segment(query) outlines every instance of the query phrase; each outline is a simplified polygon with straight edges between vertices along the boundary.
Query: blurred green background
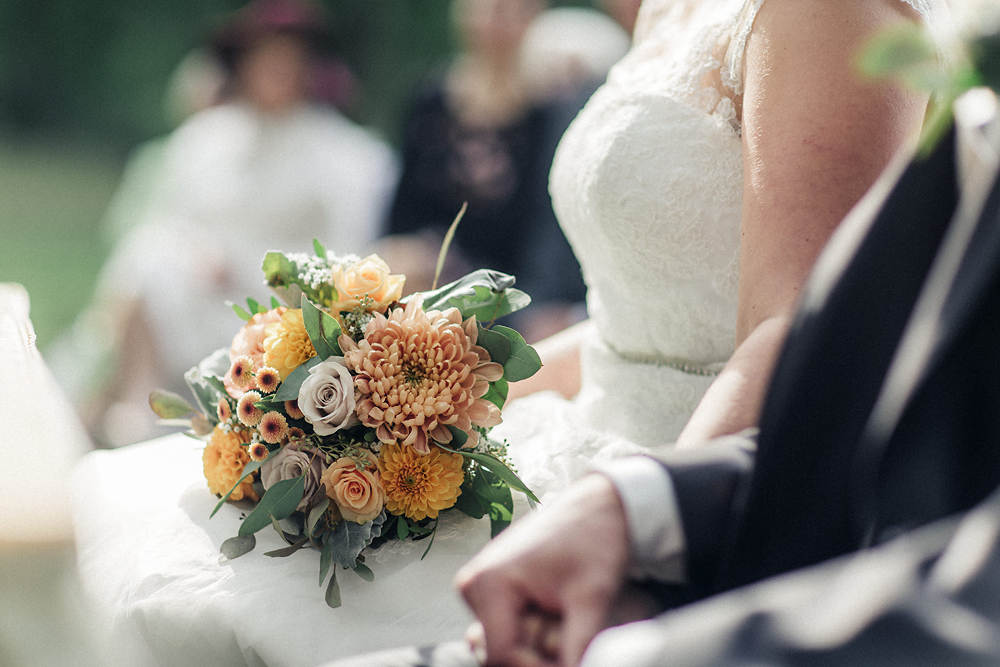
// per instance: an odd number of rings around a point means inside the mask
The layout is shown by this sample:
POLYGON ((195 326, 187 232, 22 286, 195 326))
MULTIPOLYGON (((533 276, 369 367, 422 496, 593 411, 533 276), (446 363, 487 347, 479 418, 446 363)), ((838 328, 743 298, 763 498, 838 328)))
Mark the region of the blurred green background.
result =
MULTIPOLYGON (((39 347, 43 349, 69 324, 89 298, 97 273, 110 248, 101 231, 102 218, 129 152, 141 142, 172 130, 163 105, 166 85, 177 63, 244 1, 231 0, 0 0, 0 282, 17 281, 28 287, 39 347)), ((339 51, 360 81, 360 97, 351 115, 395 142, 404 105, 413 85, 424 72, 445 60, 454 46, 448 20, 449 0, 325 0, 339 51)), ((589 5, 588 0, 564 0, 552 5, 589 5)))

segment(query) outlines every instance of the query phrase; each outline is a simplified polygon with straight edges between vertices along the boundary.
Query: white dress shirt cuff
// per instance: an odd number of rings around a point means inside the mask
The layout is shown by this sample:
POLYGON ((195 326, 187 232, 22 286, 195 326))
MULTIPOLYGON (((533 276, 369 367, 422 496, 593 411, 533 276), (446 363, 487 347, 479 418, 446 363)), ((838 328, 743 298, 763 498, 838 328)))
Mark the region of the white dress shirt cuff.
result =
POLYGON ((683 583, 686 577, 684 564, 685 542, 683 527, 675 491, 669 473, 653 459, 645 456, 634 456, 606 462, 596 467, 596 471, 606 476, 615 486, 625 508, 632 552, 631 576, 642 579, 654 579, 669 583, 683 583))

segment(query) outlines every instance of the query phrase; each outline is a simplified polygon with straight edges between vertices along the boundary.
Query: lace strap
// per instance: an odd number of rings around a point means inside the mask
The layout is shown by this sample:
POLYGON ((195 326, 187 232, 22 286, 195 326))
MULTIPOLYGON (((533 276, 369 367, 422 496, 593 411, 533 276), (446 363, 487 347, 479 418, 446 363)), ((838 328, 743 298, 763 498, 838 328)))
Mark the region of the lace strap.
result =
MULTIPOLYGON (((745 0, 743 7, 738 17, 721 71, 722 83, 738 95, 743 94, 742 64, 747 41, 751 32, 754 20, 764 0, 745 0)), ((921 16, 925 24, 931 24, 930 18, 932 13, 932 0, 900 0, 914 8, 921 16)))

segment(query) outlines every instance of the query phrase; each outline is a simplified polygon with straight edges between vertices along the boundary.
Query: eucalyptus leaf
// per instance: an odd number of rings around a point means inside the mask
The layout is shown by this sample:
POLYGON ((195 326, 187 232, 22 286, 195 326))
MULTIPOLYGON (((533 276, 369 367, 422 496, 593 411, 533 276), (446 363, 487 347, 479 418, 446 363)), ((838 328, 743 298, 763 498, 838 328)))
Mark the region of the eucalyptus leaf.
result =
POLYGON ((230 367, 229 354, 229 348, 220 348, 200 362, 198 366, 192 368, 184 374, 184 379, 198 403, 201 411, 212 419, 215 414, 218 401, 225 393, 221 380, 230 367))
POLYGON ((295 544, 297 540, 302 538, 304 536, 297 534, 291 534, 284 531, 280 525, 279 521, 272 516, 271 519, 271 525, 286 544, 291 545, 295 544))
POLYGON ((322 586, 330 569, 333 562, 332 547, 328 540, 324 542, 320 560, 319 585, 322 586))
POLYGON ((239 534, 243 536, 255 533, 271 523, 271 516, 279 520, 290 516, 296 509, 304 494, 305 479, 303 475, 298 477, 281 481, 274 484, 268 489, 257 505, 240 526, 239 534))
POLYGON ((319 308, 303 295, 301 305, 304 324, 308 335, 318 356, 324 360, 334 356, 341 356, 341 351, 337 340, 341 333, 341 328, 337 320, 319 308))
POLYGON ((311 537, 313 535, 316 525, 323 516, 329 507, 330 503, 330 499, 326 498, 311 509, 308 515, 306 523, 306 535, 311 537))
POLYGON ((153 390, 149 395, 149 404, 152 410, 160 417, 164 419, 177 419, 198 411, 185 399, 176 393, 162 390, 153 390))
POLYGON ((308 538, 302 538, 302 539, 287 547, 263 553, 265 556, 274 557, 287 557, 295 553, 308 544, 309 540, 308 538))
POLYGON ((496 326, 491 330, 509 339, 511 346, 511 351, 509 357, 504 364, 504 378, 509 382, 514 382, 529 378, 541 368, 542 364, 538 354, 524 339, 516 330, 504 326, 496 326))
POLYGON ((454 450, 442 445, 438 445, 441 449, 462 455, 475 461, 495 474, 507 485, 524 493, 530 499, 536 502, 539 502, 535 495, 507 465, 491 454, 461 450, 454 450))
POLYGON ((341 594, 339 584, 336 575, 336 569, 334 566, 332 576, 327 588, 325 596, 325 600, 328 606, 332 608, 337 608, 341 606, 341 594))
POLYGON ((373 582, 375 578, 374 572, 366 565, 358 560, 355 564, 353 571, 358 574, 361 578, 368 582, 373 582))
POLYGON ((214 429, 215 421, 200 413, 193 415, 190 421, 190 426, 198 436, 205 436, 211 434, 214 429))
POLYGON ((486 328, 480 324, 477 339, 477 344, 487 350, 490 356, 490 360, 504 366, 511 353, 512 345, 510 339, 502 334, 486 328))
POLYGON ((253 534, 248 536, 239 536, 227 539, 222 544, 220 550, 223 556, 230 560, 235 559, 253 550, 256 544, 256 540, 253 534))
POLYGON ((297 400, 302 383, 308 378, 310 369, 311 369, 323 361, 319 356, 314 356, 299 366, 291 372, 281 384, 278 390, 273 396, 273 400, 280 401, 297 400))

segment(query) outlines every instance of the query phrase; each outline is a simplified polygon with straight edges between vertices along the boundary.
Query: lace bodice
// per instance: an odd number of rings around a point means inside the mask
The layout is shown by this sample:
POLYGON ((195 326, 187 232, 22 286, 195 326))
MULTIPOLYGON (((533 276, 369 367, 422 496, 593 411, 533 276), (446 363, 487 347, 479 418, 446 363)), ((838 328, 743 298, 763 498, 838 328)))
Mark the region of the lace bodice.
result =
MULTIPOLYGON (((742 152, 738 111, 742 89, 742 56, 755 17, 764 0, 646 0, 641 8, 632 51, 618 64, 564 136, 552 170, 551 189, 558 217, 580 258, 589 289, 589 310, 604 342, 626 357, 674 360, 706 365, 722 363, 733 353, 738 275, 742 190, 742 152)), ((908 0, 925 17, 929 12, 928 0, 908 0)))

